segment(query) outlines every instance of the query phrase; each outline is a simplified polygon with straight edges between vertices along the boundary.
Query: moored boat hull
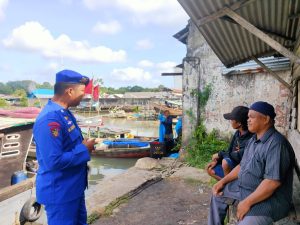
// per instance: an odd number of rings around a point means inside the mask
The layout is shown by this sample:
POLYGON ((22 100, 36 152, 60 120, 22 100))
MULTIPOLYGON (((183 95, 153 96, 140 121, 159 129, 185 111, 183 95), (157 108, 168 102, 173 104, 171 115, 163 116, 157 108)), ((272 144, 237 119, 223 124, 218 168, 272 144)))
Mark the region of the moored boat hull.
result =
POLYGON ((103 150, 97 149, 93 152, 92 153, 93 156, 105 157, 108 158, 136 158, 149 157, 150 155, 150 147, 146 147, 144 148, 111 148, 103 150))
POLYGON ((0 180, 1 180, 0 185, 0 189, 11 185, 11 178, 16 171, 21 171, 25 169, 25 161, 27 156, 28 148, 32 138, 32 128, 33 124, 29 124, 27 125, 7 128, 0 131, 3 137, 0 139, 1 143, 0 150, 1 157, 0 158, 1 165, 0 180))
POLYGON ((43 213, 43 209, 40 204, 37 203, 35 197, 35 177, 27 178, 27 176, 31 177, 29 172, 25 174, 26 159, 28 154, 28 150, 32 139, 32 134, 33 120, 13 118, 0 117, 0 186, 0 224, 23 224, 29 221, 35 221, 35 224, 46 225, 47 223, 44 216, 40 217, 43 213))

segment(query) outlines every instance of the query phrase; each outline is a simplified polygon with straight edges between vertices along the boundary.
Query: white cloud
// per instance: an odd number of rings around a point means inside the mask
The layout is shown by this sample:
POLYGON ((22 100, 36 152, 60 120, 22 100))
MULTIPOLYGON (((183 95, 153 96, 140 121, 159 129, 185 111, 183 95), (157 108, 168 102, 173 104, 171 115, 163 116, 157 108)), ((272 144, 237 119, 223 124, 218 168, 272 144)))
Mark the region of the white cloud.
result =
POLYGON ((59 64, 55 62, 51 62, 50 64, 49 62, 48 68, 54 71, 57 71, 60 67, 60 65, 59 64))
POLYGON ((30 21, 32 22, 27 22, 23 25, 14 29, 9 37, 3 40, 3 43, 6 48, 16 49, 21 51, 36 52, 47 58, 59 59, 63 58, 72 60, 77 62, 86 63, 96 63, 100 62, 105 63, 125 61, 126 57, 126 52, 123 50, 114 51, 107 47, 103 46, 99 46, 91 47, 87 42, 75 41, 71 40, 70 37, 65 34, 61 34, 56 38, 52 36, 51 32, 44 27, 39 23, 35 21, 30 21))
POLYGON ((154 65, 154 63, 148 60, 142 60, 137 64, 141 67, 153 67, 154 65))
POLYGON ((5 12, 4 12, 8 4, 9 0, 0 0, 0 21, 4 19, 5 15, 5 12))
POLYGON ((108 1, 90 0, 83 0, 84 5, 91 10, 95 10, 99 9, 103 10, 104 7, 116 8, 123 11, 127 11, 133 20, 137 23, 143 24, 152 23, 160 25, 185 25, 188 19, 188 16, 180 5, 176 0, 112 0, 108 1))
POLYGON ((116 34, 120 32, 122 28, 120 23, 118 21, 114 20, 106 23, 101 22, 97 22, 97 24, 93 27, 92 31, 95 33, 102 34, 109 34, 111 35, 116 34))
POLYGON ((150 73, 140 68, 132 67, 126 67, 128 68, 119 69, 115 69, 112 71, 112 75, 115 79, 119 81, 132 82, 142 82, 151 80, 152 77, 150 73))
POLYGON ((136 45, 137 49, 146 50, 150 49, 154 47, 154 44, 148 39, 145 39, 137 41, 136 45))
POLYGON ((178 65, 174 62, 170 61, 166 61, 164 62, 158 63, 157 62, 156 67, 159 71, 160 72, 174 72, 175 70, 175 66, 178 65))

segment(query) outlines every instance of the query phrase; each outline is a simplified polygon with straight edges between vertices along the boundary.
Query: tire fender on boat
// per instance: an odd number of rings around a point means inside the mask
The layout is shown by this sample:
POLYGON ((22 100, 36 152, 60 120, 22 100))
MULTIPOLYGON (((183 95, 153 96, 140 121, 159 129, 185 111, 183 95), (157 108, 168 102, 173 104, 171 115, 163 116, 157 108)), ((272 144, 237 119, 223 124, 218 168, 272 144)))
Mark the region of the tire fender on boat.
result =
POLYGON ((36 198, 32 197, 26 201, 22 208, 21 212, 21 216, 28 222, 33 222, 39 219, 41 215, 42 211, 42 206, 36 200, 36 198))

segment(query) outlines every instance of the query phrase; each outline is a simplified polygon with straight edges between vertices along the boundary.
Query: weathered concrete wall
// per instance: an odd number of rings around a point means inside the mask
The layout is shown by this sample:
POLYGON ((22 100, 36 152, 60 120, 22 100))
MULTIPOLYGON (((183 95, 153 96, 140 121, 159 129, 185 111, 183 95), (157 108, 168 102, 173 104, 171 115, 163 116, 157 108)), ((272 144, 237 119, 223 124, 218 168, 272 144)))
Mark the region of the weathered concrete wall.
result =
MULTIPOLYGON (((224 120, 223 114, 231 111, 234 106, 241 105, 249 106, 256 101, 266 101, 273 105, 277 114, 276 119, 276 127, 282 132, 286 133, 288 127, 287 120, 290 108, 290 93, 288 89, 269 74, 265 73, 257 73, 259 74, 237 75, 223 77, 219 75, 219 79, 215 78, 215 79, 208 76, 206 82, 209 83, 213 83, 213 89, 206 108, 205 116, 206 120, 205 122, 209 131, 215 128, 221 131, 225 131, 230 130, 230 125, 228 121, 224 120)), ((288 80, 290 76, 290 72, 288 71, 278 73, 283 79, 288 80)))
MULTIPOLYGON (((293 67, 292 79, 293 91, 292 106, 290 120, 290 129, 288 134, 288 138, 292 145, 294 149, 298 162, 299 168, 300 166, 300 115, 300 93, 299 95, 300 87, 300 65, 298 64, 294 64, 293 67)), ((300 58, 300 35, 298 38, 297 44, 298 43, 297 47, 295 48, 295 52, 300 58)))
MULTIPOLYGON (((200 62, 199 71, 187 69, 185 63, 185 67, 183 79, 193 80, 193 83, 189 82, 193 89, 197 83, 197 77, 200 77, 200 89, 202 90, 206 85, 211 84, 212 92, 205 109, 202 115, 205 120, 205 125, 209 131, 216 129, 223 134, 234 131, 230 127, 230 123, 223 118, 223 114, 231 111, 234 106, 241 105, 249 106, 253 102, 261 100, 269 102, 275 107, 277 115, 276 121, 276 125, 279 130, 286 133, 288 128, 288 116, 290 111, 291 99, 291 94, 287 88, 269 74, 265 73, 250 74, 226 76, 221 75, 222 63, 214 53, 196 27, 191 23, 189 28, 188 47, 187 56, 195 56, 200 58, 200 62)), ((184 113, 190 106, 199 107, 191 101, 186 101, 190 99, 189 93, 190 87, 184 87, 184 96, 183 101, 184 113)), ((183 140, 188 139, 188 136, 191 135, 191 129, 187 129, 190 123, 188 116, 185 116, 183 122, 183 136, 183 140)), ((291 70, 277 73, 290 84, 291 74, 291 70)), ((184 81, 183 85, 187 85, 184 81)))
POLYGON ((185 63, 184 67, 183 82, 183 115, 182 119, 183 127, 183 134, 182 141, 184 145, 188 145, 187 144, 192 133, 195 129, 198 122, 199 117, 200 113, 198 101, 197 99, 198 99, 196 95, 194 95, 190 94, 196 91, 194 90, 199 90, 199 84, 200 80, 199 78, 200 76, 198 71, 200 65, 195 64, 190 64, 186 62, 185 63))

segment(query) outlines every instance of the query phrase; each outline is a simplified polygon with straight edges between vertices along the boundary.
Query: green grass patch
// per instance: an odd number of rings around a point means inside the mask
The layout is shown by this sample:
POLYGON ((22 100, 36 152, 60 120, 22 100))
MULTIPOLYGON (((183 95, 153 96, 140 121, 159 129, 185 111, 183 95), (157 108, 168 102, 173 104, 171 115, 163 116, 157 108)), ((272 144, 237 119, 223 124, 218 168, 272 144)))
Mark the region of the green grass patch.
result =
POLYGON ((98 220, 100 217, 101 216, 97 213, 92 213, 92 214, 88 216, 87 221, 88 224, 91 224, 98 220))
POLYGON ((122 197, 118 198, 114 201, 109 204, 105 209, 103 214, 97 213, 93 213, 88 216, 87 221, 87 222, 89 225, 92 224, 100 218, 100 217, 105 216, 107 217, 112 215, 114 210, 115 209, 119 207, 120 205, 128 202, 130 198, 129 195, 125 195, 122 197))
POLYGON ((219 181, 215 180, 217 179, 211 178, 209 184, 207 184, 211 187, 213 187, 213 185, 214 185, 219 181))
POLYGON ((204 169, 207 163, 211 161, 211 158, 214 153, 218 152, 227 148, 229 143, 226 141, 219 138, 218 139, 217 132, 214 130, 209 133, 207 132, 202 120, 201 120, 199 125, 196 128, 190 141, 188 146, 186 148, 188 149, 186 149, 188 153, 186 158, 188 163, 193 166, 196 167, 204 169))
POLYGON ((130 198, 129 197, 128 195, 125 195, 117 199, 111 203, 106 207, 104 212, 104 216, 108 216, 112 215, 114 209, 115 209, 120 206, 120 205, 128 202, 130 198))
POLYGON ((184 182, 189 185, 195 186, 201 183, 200 181, 192 178, 188 178, 184 179, 184 182))

